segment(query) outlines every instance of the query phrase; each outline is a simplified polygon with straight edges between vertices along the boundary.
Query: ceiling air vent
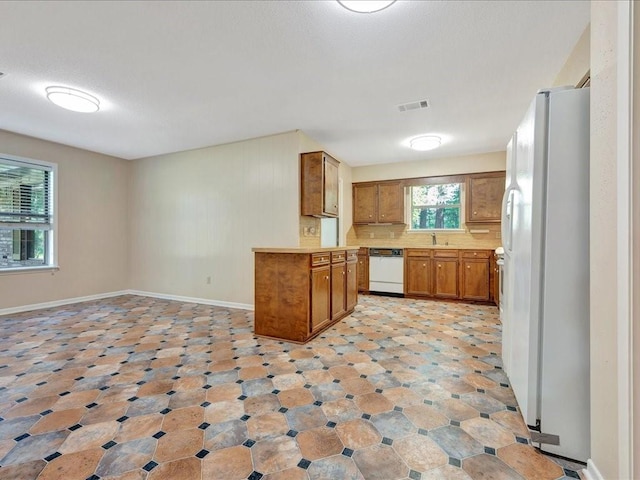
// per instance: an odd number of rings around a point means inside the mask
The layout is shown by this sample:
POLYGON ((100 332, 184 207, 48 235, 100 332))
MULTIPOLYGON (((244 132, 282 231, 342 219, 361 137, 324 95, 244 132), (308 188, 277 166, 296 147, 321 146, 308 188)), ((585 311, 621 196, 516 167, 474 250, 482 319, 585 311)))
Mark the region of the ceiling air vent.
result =
POLYGON ((397 107, 400 112, 404 112, 414 110, 423 109, 429 107, 428 102, 425 98, 425 100, 422 100, 410 102, 398 105, 397 107))

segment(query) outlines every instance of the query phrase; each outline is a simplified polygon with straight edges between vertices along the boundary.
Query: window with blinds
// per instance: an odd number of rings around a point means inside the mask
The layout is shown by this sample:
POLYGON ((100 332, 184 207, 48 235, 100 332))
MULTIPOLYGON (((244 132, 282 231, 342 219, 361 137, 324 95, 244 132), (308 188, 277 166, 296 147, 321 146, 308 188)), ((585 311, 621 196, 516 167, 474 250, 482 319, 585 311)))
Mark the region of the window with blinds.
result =
POLYGON ((16 160, 0 156, 0 269, 20 268, 53 265, 52 247, 53 219, 52 190, 53 166, 16 160))

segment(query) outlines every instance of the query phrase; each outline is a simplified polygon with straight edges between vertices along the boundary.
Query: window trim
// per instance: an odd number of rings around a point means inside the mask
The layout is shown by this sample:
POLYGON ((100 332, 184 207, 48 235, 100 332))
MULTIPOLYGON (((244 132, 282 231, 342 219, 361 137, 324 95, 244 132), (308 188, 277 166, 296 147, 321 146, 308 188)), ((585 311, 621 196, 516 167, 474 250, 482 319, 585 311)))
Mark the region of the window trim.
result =
POLYGON ((45 265, 10 267, 4 268, 0 267, 0 275, 22 273, 33 273, 45 271, 55 271, 59 270, 58 259, 58 216, 57 212, 58 208, 58 164, 51 162, 8 154, 0 153, 0 160, 5 161, 9 164, 31 165, 35 167, 44 167, 50 170, 51 174, 50 179, 50 205, 51 227, 49 230, 50 240, 45 261, 45 265))
POLYGON ((405 220, 408 227, 405 233, 414 234, 418 234, 425 233, 430 234, 439 232, 446 233, 466 233, 465 217, 466 191, 466 182, 461 176, 452 176, 450 177, 430 177, 439 181, 431 181, 409 184, 405 189, 405 204, 408 208, 405 208, 405 220), (413 207, 411 191, 413 187, 419 186, 452 184, 456 183, 460 185, 460 224, 459 228, 445 228, 439 229, 435 228, 427 229, 414 229, 412 226, 412 213, 413 207))

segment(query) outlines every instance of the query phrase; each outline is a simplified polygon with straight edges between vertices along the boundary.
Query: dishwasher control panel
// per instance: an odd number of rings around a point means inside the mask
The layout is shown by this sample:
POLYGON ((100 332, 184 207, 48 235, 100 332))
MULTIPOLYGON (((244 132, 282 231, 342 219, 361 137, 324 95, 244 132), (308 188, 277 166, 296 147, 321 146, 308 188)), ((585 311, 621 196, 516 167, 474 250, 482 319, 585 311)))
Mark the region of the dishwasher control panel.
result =
POLYGON ((369 248, 369 257, 403 257, 403 249, 387 248, 369 248))

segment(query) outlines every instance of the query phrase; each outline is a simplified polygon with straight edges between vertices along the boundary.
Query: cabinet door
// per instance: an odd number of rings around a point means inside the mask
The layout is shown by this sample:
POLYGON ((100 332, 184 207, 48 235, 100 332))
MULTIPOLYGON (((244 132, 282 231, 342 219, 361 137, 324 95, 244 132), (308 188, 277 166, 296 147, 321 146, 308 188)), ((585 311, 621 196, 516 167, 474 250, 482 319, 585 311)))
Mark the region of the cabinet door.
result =
POLYGON ((320 329, 330 321, 330 266, 315 268, 311 270, 311 324, 310 329, 312 333, 320 329))
POLYGON ((433 290, 434 296, 442 298, 458 298, 458 263, 457 259, 434 259, 434 288, 433 290))
POLYGON ((397 182, 391 183, 382 183, 378 185, 378 222, 383 223, 405 223, 404 216, 404 188, 402 183, 397 182))
POLYGON ((488 301, 490 296, 490 290, 489 259, 480 259, 476 260, 470 259, 462 259, 461 275, 462 279, 461 286, 461 299, 488 301))
POLYGON ((338 189, 339 177, 338 162, 331 157, 323 153, 323 163, 324 173, 323 177, 324 181, 324 213, 327 215, 338 216, 338 189))
POLYGON ((466 223, 492 223, 501 221, 501 214, 502 200, 505 189, 505 173, 503 172, 485 174, 469 175, 467 182, 467 191, 466 195, 467 199, 466 218, 466 223))
POLYGON ((406 281, 405 288, 405 293, 409 295, 429 295, 431 292, 431 273, 432 261, 430 258, 420 257, 407 257, 405 265, 407 270, 405 277, 406 281))
POLYGON ((376 223, 377 219, 377 184, 368 184, 366 185, 353 185, 353 224, 363 224, 376 223))
POLYGON ((369 260, 368 255, 362 254, 358 254, 357 275, 357 286, 359 292, 369 292, 369 260))
POLYGON ((494 257, 490 265, 491 271, 491 277, 490 282, 492 294, 492 299, 496 306, 499 306, 500 296, 500 291, 499 286, 500 280, 499 278, 500 274, 500 270, 495 258, 494 257))
POLYGON ((358 289, 358 276, 357 272, 359 264, 356 262, 351 263, 346 263, 346 311, 350 311, 354 309, 357 303, 358 289))
POLYGON ((344 262, 339 264, 335 264, 331 266, 331 318, 334 320, 342 316, 345 312, 345 297, 346 271, 344 262))

